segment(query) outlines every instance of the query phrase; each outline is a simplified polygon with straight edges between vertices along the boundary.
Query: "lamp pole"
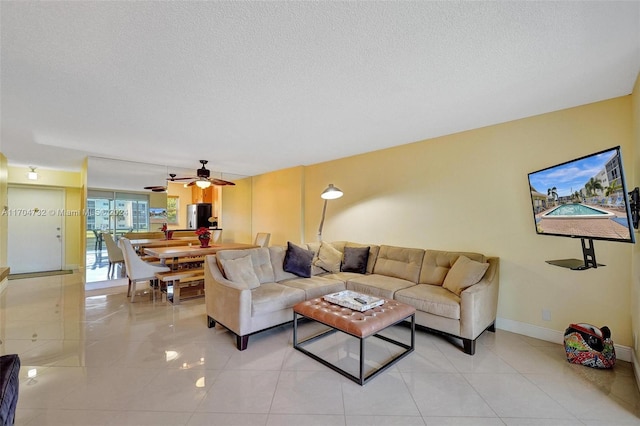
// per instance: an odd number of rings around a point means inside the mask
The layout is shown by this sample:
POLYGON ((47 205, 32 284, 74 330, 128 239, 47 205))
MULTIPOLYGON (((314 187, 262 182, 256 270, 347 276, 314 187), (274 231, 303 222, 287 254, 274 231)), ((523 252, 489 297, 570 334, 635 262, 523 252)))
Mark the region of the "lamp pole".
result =
POLYGON ((327 201, 331 199, 335 199, 339 198, 343 196, 343 192, 332 184, 328 184, 330 185, 321 193, 321 197, 324 201, 321 219, 318 231, 318 241, 321 242, 322 240, 322 231, 325 218, 326 215, 327 201))
POLYGON ((326 213, 327 201, 329 200, 325 199, 324 198, 324 202, 321 219, 318 231, 318 241, 321 242, 322 240, 322 231, 326 213))

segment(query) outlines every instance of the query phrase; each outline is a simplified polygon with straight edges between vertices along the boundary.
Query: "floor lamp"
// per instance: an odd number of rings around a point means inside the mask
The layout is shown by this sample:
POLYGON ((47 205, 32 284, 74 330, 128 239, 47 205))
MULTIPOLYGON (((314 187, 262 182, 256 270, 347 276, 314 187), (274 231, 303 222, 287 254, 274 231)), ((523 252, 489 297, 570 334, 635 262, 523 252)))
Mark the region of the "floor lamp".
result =
POLYGON ((325 218, 327 203, 328 200, 335 199, 339 198, 343 196, 343 192, 332 184, 328 184, 330 185, 321 193, 321 198, 325 199, 322 212, 321 220, 318 232, 318 241, 322 241, 322 231, 325 218))

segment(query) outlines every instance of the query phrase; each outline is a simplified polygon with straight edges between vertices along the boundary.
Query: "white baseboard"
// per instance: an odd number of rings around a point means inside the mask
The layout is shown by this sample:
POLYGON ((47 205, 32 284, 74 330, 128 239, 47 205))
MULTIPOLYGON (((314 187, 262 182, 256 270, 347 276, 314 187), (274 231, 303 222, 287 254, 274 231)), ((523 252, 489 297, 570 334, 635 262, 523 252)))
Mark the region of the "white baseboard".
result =
POLYGON ((631 351, 632 353, 632 363, 637 386, 640 391, 640 364, 638 359, 636 356, 635 351, 631 351))
MULTIPOLYGON (((564 331, 559 331, 533 325, 503 318, 496 318, 496 328, 507 331, 546 341, 563 345, 564 343, 564 331)), ((634 362, 632 354, 633 352, 630 347, 619 345, 614 342, 614 345, 616 353, 616 358, 628 362, 634 362)), ((638 377, 638 371, 636 371, 636 377, 638 377)), ((634 370, 637 364, 634 363, 634 370)))

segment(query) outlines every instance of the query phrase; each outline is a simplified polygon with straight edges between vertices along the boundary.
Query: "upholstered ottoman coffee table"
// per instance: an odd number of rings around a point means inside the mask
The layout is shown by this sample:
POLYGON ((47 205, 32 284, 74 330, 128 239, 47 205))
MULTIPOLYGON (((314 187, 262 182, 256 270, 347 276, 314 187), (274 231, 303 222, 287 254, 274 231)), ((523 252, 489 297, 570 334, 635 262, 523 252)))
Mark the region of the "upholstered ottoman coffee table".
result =
POLYGON ((317 298, 298 303, 293 308, 294 313, 293 326, 293 347, 357 383, 363 385, 412 352, 415 346, 415 307, 393 300, 385 300, 384 304, 362 312, 334 304, 320 298, 317 298), (359 375, 355 376, 334 364, 309 351, 303 347, 311 342, 336 331, 348 334, 359 339, 359 375), (379 367, 365 375, 365 342, 367 338, 372 336, 381 339, 401 347, 404 351, 394 356, 379 367), (379 334, 383 330, 410 318, 411 324, 410 345, 379 334), (328 330, 298 342, 298 320, 302 317, 309 319, 328 326, 328 330))

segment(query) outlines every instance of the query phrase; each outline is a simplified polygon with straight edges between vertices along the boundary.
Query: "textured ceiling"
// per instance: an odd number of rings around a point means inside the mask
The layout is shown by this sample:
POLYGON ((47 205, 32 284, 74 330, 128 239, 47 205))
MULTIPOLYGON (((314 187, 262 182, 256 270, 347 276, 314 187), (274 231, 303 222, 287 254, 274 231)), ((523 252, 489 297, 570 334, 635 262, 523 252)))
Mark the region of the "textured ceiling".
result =
POLYGON ((199 159, 208 159, 211 170, 240 175, 251 175, 298 165, 311 164, 629 94, 640 69, 640 3, 636 2, 218 2, 63 2, 1 1, 1 149, 11 165, 78 170, 85 155, 196 169, 199 159))

